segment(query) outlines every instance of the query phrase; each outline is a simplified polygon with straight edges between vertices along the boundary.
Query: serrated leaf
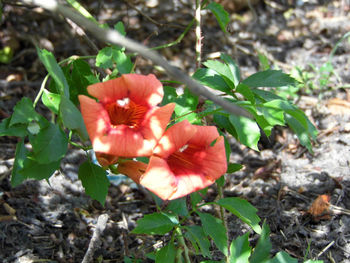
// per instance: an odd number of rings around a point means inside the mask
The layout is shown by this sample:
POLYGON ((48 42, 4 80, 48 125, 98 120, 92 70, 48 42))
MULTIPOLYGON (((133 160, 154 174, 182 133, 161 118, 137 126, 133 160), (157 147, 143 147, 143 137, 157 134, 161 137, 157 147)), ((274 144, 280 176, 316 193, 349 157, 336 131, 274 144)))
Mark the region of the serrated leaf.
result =
POLYGON ((231 94, 232 93, 232 89, 226 82, 220 74, 214 70, 207 68, 199 68, 193 75, 192 77, 202 84, 202 85, 207 86, 213 89, 221 91, 227 94, 231 94))
POLYGON ((230 115, 229 118, 230 123, 234 126, 237 133, 238 140, 243 144, 254 150, 259 151, 258 146, 259 145, 257 145, 261 135, 260 133, 260 129, 256 122, 254 120, 244 117, 240 116, 230 115))
POLYGON ((203 256, 210 258, 211 258, 210 251, 209 252, 210 244, 210 243, 202 227, 195 225, 192 225, 184 227, 186 230, 185 236, 189 239, 194 247, 198 250, 198 246, 203 256))
POLYGON ((14 113, 12 114, 9 126, 10 127, 16 124, 27 124, 34 120, 38 121, 40 117, 40 116, 34 109, 32 102, 29 98, 25 97, 23 97, 16 105, 14 108, 14 113))
POLYGON ((26 178, 26 177, 19 173, 17 172, 22 169, 24 165, 24 161, 26 158, 28 151, 25 146, 24 141, 25 140, 21 140, 21 141, 17 143, 15 155, 15 158, 12 170, 11 181, 11 186, 14 187, 15 187, 23 182, 26 178))
POLYGON ((220 219, 206 213, 201 213, 197 211, 197 213, 199 216, 201 220, 203 228, 206 234, 210 236, 213 240, 218 249, 225 255, 227 256, 228 254, 227 240, 226 229, 220 219))
MULTIPOLYGON (((290 256, 290 255, 283 251, 279 252, 273 258, 268 260, 269 261, 265 261, 265 263, 298 263, 298 261, 297 259, 290 256)), ((312 262, 314 262, 313 260, 312 262)))
POLYGON ((137 221, 137 225, 135 229, 132 230, 132 233, 137 234, 149 234, 153 235, 157 234, 159 235, 163 235, 167 233, 173 229, 176 224, 175 224, 165 215, 161 213, 155 213, 147 215, 137 221))
POLYGON ((235 197, 230 197, 228 198, 224 198, 217 201, 218 204, 226 209, 238 217, 244 222, 251 226, 254 231, 259 234, 261 233, 261 227, 259 226, 260 218, 256 215, 257 209, 253 206, 247 201, 246 200, 235 197))
POLYGON ((170 201, 169 205, 167 207, 167 211, 171 211, 178 215, 183 216, 187 216, 189 212, 188 211, 186 202, 186 198, 184 197, 182 198, 180 198, 170 201))
POLYGON ((296 84, 296 80, 288 75, 279 70, 271 70, 269 69, 264 71, 258 72, 252 75, 241 82, 248 86, 253 88, 260 87, 279 87, 283 86, 294 85, 296 84))
POLYGON ((32 159, 26 158, 24 161, 23 165, 23 169, 19 170, 18 173, 25 178, 30 178, 38 180, 47 179, 49 179, 54 172, 60 167, 60 160, 50 163, 42 164, 32 159))
POLYGON ((240 70, 238 66, 234 60, 229 56, 226 54, 222 53, 220 57, 226 64, 228 67, 231 73, 233 83, 236 88, 238 84, 239 84, 241 76, 240 75, 240 70))
POLYGON ((206 6, 206 9, 208 9, 212 11, 212 12, 215 16, 219 24, 222 31, 226 33, 227 32, 226 30, 227 24, 228 24, 230 20, 229 15, 225 10, 223 6, 215 2, 212 2, 206 6))
POLYGON ((156 256, 155 262, 158 263, 163 263, 165 262, 170 263, 174 263, 175 261, 176 253, 176 249, 174 244, 171 240, 168 244, 159 250, 157 251, 156 256))
POLYGON ((264 222, 258 242, 251 255, 249 259, 249 263, 260 263, 266 261, 269 257, 272 246, 269 235, 270 235, 270 230, 268 225, 264 222))
POLYGON ((60 94, 63 95, 63 94, 67 97, 69 98, 69 86, 67 81, 61 68, 58 64, 53 54, 47 50, 43 49, 42 50, 37 48, 37 51, 39 58, 44 65, 49 74, 54 80, 59 89, 60 94))
POLYGON ((249 237, 249 233, 247 233, 242 236, 239 237, 232 241, 230 248, 229 262, 232 263, 249 263, 249 261, 248 260, 251 254, 251 246, 250 248, 248 237, 249 237))
POLYGON ((282 109, 274 107, 273 105, 271 108, 271 101, 270 101, 261 105, 261 107, 258 107, 259 111, 262 113, 264 118, 271 126, 280 125, 282 126, 285 125, 284 112, 282 109))
POLYGON ((243 165, 235 163, 230 163, 228 166, 228 168, 226 173, 233 173, 242 169, 243 167, 243 165))
POLYGON ((228 65, 217 60, 209 60, 203 63, 207 68, 208 68, 215 71, 216 72, 221 76, 227 85, 230 89, 231 90, 235 88, 234 81, 235 78, 228 65))
POLYGON ((98 201, 103 205, 104 205, 108 191, 110 183, 107 177, 107 173, 103 168, 88 161, 87 161, 80 165, 78 173, 78 177, 81 181, 87 195, 94 199, 98 201))
POLYGON ((10 136, 25 137, 28 133, 27 128, 27 124, 16 124, 11 126, 11 128, 9 125, 11 120, 11 116, 7 118, 3 119, 1 123, 0 124, 0 136, 10 136))
POLYGON ((60 108, 60 115, 63 121, 63 123, 67 128, 72 130, 76 130, 83 141, 88 140, 88 136, 84 121, 80 112, 73 103, 73 102, 64 96, 61 97, 60 108))
POLYGON ((50 124, 47 128, 41 129, 39 133, 35 136, 31 143, 33 147, 33 156, 38 163, 42 164, 51 163, 55 161, 59 160, 64 157, 67 151, 68 147, 68 138, 66 134, 60 129, 58 125, 50 123, 50 124))

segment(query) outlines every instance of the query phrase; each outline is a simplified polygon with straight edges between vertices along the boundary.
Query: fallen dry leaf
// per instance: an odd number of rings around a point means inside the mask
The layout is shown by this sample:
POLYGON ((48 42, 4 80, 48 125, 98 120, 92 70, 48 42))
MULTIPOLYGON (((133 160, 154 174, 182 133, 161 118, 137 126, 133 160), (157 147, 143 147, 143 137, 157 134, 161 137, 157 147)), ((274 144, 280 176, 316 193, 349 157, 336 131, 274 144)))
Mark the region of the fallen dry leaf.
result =
POLYGON ((322 219, 330 219, 330 213, 329 209, 330 203, 329 204, 330 198, 330 196, 326 194, 322 195, 319 195, 313 202, 307 212, 312 215, 313 219, 316 221, 318 221, 322 219))
POLYGON ((350 114, 350 102, 342 99, 337 98, 333 98, 328 101, 326 105, 327 105, 327 107, 332 114, 350 114))

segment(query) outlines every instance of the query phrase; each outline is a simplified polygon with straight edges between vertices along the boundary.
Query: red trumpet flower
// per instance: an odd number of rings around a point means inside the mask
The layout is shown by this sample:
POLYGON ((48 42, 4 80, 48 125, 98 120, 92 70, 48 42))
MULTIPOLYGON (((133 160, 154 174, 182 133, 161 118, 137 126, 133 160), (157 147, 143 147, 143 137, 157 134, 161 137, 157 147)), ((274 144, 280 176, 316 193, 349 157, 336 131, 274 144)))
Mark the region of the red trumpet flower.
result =
POLYGON ((212 184, 227 171, 227 164, 223 137, 219 135, 215 126, 199 126, 191 125, 187 120, 174 125, 167 130, 156 147, 145 172, 137 181, 164 200, 170 200, 182 197, 196 191, 204 188, 212 184))
POLYGON ((79 99, 83 118, 94 150, 96 152, 123 157, 129 157, 150 156, 154 148, 163 134, 174 110, 175 104, 171 103, 161 107, 156 106, 162 101, 163 95, 163 88, 161 83, 151 74, 146 76, 135 74, 125 74, 118 78, 101 83, 94 84, 88 87, 88 93, 99 101, 80 94, 79 99))

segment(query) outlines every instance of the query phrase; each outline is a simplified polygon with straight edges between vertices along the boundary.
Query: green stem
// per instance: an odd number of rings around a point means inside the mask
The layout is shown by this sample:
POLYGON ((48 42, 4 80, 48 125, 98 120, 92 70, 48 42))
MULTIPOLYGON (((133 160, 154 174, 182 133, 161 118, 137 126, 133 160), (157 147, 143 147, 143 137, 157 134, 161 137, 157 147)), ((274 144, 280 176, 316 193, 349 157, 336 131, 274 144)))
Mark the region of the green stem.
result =
POLYGON ((184 239, 182 232, 179 226, 178 228, 177 226, 176 230, 175 230, 178 235, 178 237, 177 235, 179 243, 183 248, 184 255, 185 261, 185 263, 191 263, 191 261, 189 255, 189 251, 184 239))
POLYGON ((151 48, 149 49, 153 50, 156 50, 170 47, 180 43, 184 37, 188 32, 193 25, 195 20, 196 19, 192 19, 192 20, 187 26, 182 34, 174 41, 173 42, 158 46, 151 48))

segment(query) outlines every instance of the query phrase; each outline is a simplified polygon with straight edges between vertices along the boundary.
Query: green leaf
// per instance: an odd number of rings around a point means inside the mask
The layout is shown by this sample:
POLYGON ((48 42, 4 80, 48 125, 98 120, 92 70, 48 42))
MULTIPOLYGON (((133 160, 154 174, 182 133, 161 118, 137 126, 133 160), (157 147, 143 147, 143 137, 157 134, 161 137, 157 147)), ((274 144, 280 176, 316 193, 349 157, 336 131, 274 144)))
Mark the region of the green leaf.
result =
POLYGON ((84 141, 88 139, 88 136, 84 121, 80 112, 72 102, 71 100, 64 96, 61 97, 60 108, 60 114, 63 121, 63 123, 68 129, 75 130, 77 131, 79 135, 84 141))
POLYGON ((88 95, 87 88, 90 85, 99 82, 99 81, 96 77, 91 70, 90 65, 85 61, 81 59, 78 59, 73 61, 72 65, 71 78, 71 83, 72 81, 70 92, 70 100, 74 102, 73 103, 77 105, 78 103, 78 95, 82 94, 83 95, 88 95))
POLYGON ((243 144, 254 150, 259 151, 258 146, 259 145, 257 145, 261 135, 260 133, 260 129, 256 122, 255 121, 245 117, 240 116, 230 115, 229 118, 230 123, 234 126, 237 133, 238 140, 243 144))
POLYGON ((186 229, 185 237, 190 240, 197 253, 198 253, 198 247, 199 247, 203 256, 206 257, 211 258, 210 251, 209 252, 210 244, 210 243, 202 227, 195 225, 189 225, 191 226, 187 226, 183 227, 186 229))
POLYGON ((270 235, 270 230, 268 225, 264 221, 260 237, 256 246, 253 251, 252 255, 250 256, 249 261, 251 263, 260 263, 266 261, 269 257, 272 246, 270 240, 269 233, 270 235))
POLYGON ((260 64, 260 67, 263 71, 266 70, 270 69, 269 61, 267 57, 263 54, 259 52, 258 51, 258 56, 260 64))
POLYGON ((57 124, 50 123, 48 127, 41 129, 39 133, 35 136, 31 143, 33 147, 33 155, 31 155, 38 163, 42 164, 51 163, 60 159, 64 157, 67 151, 68 147, 68 138, 64 132, 60 128, 57 124))
POLYGON ((88 161, 87 161, 80 165, 78 173, 78 177, 81 181, 87 195, 88 195, 93 199, 99 201, 103 205, 104 205, 108 191, 108 188, 110 184, 109 180, 108 180, 106 171, 103 168, 88 161))
POLYGON ((247 201, 246 200, 235 197, 230 197, 228 198, 224 198, 217 201, 218 204, 226 209, 238 217, 244 222, 251 226, 254 231, 259 234, 261 233, 261 227, 259 226, 260 218, 256 215, 257 209, 253 206, 247 201))
MULTIPOLYGON (((200 194, 202 191, 203 190, 199 191, 198 191, 190 194, 191 204, 193 208, 196 207, 197 204, 203 200, 203 196, 205 196, 200 194)), ((207 188, 204 189, 207 190, 207 188)))
POLYGON ((24 165, 24 161, 26 158, 28 151, 25 147, 23 138, 20 142, 18 142, 16 147, 15 158, 12 170, 11 181, 11 186, 14 187, 15 187, 23 182, 26 178, 26 177, 19 173, 20 172, 18 171, 22 169, 24 165))
POLYGON ((294 85, 296 84, 296 80, 288 75, 279 70, 271 70, 269 69, 264 71, 258 72, 252 75, 245 79, 242 83, 243 83, 248 86, 253 88, 260 87, 279 87, 283 86, 294 85))
POLYGON ((23 165, 23 169, 19 170, 18 172, 22 177, 36 179, 36 180, 49 179, 54 172, 60 167, 60 160, 54 162, 43 164, 40 163, 35 160, 27 158, 24 161, 23 165))
POLYGON ((167 207, 167 211, 171 211, 178 215, 183 216, 187 216, 189 212, 188 211, 186 202, 186 198, 184 197, 182 198, 180 198, 170 201, 169 205, 167 207))
POLYGON ((205 213, 201 213, 197 211, 197 213, 199 216, 201 220, 203 228, 206 234, 210 236, 213 240, 218 249, 225 255, 227 256, 228 254, 227 240, 226 229, 223 224, 221 220, 209 214, 205 213))
POLYGON ((25 137, 28 133, 27 128, 27 124, 19 124, 13 125, 10 127, 9 125, 11 120, 11 116, 7 118, 3 119, 1 123, 0 124, 0 136, 10 136, 25 137))
POLYGON ((243 167, 243 165, 235 163, 230 163, 228 166, 227 172, 225 172, 231 174, 242 169, 243 167))
POLYGON ((44 49, 42 50, 37 48, 37 51, 39 58, 44 65, 49 74, 54 80, 57 85, 58 85, 59 91, 61 95, 64 95, 69 98, 69 86, 63 72, 61 68, 58 64, 53 54, 50 52, 44 49))
POLYGON ((229 66, 217 60, 209 60, 203 63, 207 68, 208 68, 217 72, 223 79, 230 88, 230 90, 234 89, 235 87, 234 82, 235 78, 229 66))
POLYGON ((217 185, 221 187, 224 187, 226 180, 225 179, 225 175, 221 176, 220 178, 216 180, 217 185))
POLYGON ((158 250, 156 254, 156 258, 155 262, 158 263, 163 263, 165 262, 170 263, 174 263, 175 261, 176 253, 176 249, 174 244, 171 240, 168 244, 159 250, 158 250))
POLYGON ((206 6, 206 9, 209 9, 215 16, 219 24, 222 31, 226 33, 227 32, 226 30, 227 24, 228 24, 230 20, 229 15, 225 10, 222 5, 219 4, 215 2, 212 2, 206 6))
POLYGON ((232 241, 230 248, 229 262, 232 263, 249 263, 248 259, 251 254, 251 248, 248 241, 249 233, 244 234, 244 235, 239 237, 232 241))
POLYGON ((228 117, 229 116, 227 113, 228 116, 226 116, 219 114, 214 114, 214 118, 213 118, 215 123, 222 129, 224 129, 228 132, 235 137, 237 137, 237 133, 235 128, 231 123, 228 117))
POLYGON ((41 98, 44 105, 50 109, 53 113, 58 114, 59 110, 59 107, 61 99, 61 95, 54 93, 52 93, 46 90, 44 90, 44 91, 41 98))
POLYGON ((191 123, 200 123, 201 119, 199 118, 197 113, 193 112, 195 111, 198 104, 198 97, 194 95, 192 95, 188 89, 185 89, 184 93, 180 96, 174 101, 176 104, 174 111, 175 111, 176 117, 178 117, 177 122, 179 122, 186 119, 187 120, 191 123))
POLYGON ((324 261, 322 260, 313 260, 309 259, 309 260, 303 262, 306 263, 324 263, 324 261))
POLYGON ((273 104, 271 107, 271 102, 274 104, 274 102, 275 101, 270 101, 265 103, 260 107, 258 107, 258 109, 263 115, 263 116, 265 119, 271 126, 280 125, 282 126, 285 125, 284 112, 281 108, 275 107, 273 104))
POLYGON ((222 53, 220 57, 226 64, 228 67, 231 73, 230 76, 232 76, 232 80, 234 84, 235 88, 239 84, 241 76, 240 75, 240 70, 238 66, 234 60, 229 56, 226 54, 222 53))
POLYGON ((40 115, 34 110, 32 102, 29 98, 25 97, 23 97, 16 105, 14 108, 14 112, 11 117, 11 119, 9 125, 10 127, 16 124, 27 124, 34 120, 38 121, 40 117, 40 115))
POLYGON ((251 105, 255 105, 256 101, 255 103, 255 98, 254 94, 249 87, 249 86, 246 85, 242 83, 241 83, 237 86, 236 91, 241 94, 248 100, 253 104, 251 105))
POLYGON ((291 116, 287 115, 286 114, 285 118, 288 125, 293 131, 297 136, 301 144, 302 145, 308 149, 308 151, 312 153, 313 152, 312 147, 312 146, 308 131, 297 119, 291 116))
POLYGON ((162 104, 163 106, 174 101, 178 96, 174 87, 168 86, 163 86, 164 94, 162 104))
POLYGON ((123 51, 117 50, 116 50, 113 55, 113 58, 116 63, 116 66, 120 74, 126 74, 131 73, 132 69, 133 69, 133 65, 131 61, 130 56, 127 56, 123 51))
POLYGON ((192 77, 202 84, 202 85, 207 86, 213 89, 221 91, 227 94, 231 94, 232 93, 232 89, 231 88, 219 73, 212 69, 206 68, 199 68, 193 75, 192 77))
POLYGON ((132 233, 137 234, 149 234, 153 235, 157 234, 159 235, 163 235, 167 233, 173 229, 176 224, 169 219, 169 217, 161 213, 155 213, 147 215, 137 221, 137 225, 135 229, 132 230, 132 233))
POLYGON ((99 51, 96 57, 96 66, 105 69, 114 67, 113 66, 113 54, 116 49, 115 47, 109 47, 111 46, 103 48, 99 51))
POLYGON ((118 23, 114 25, 114 29, 120 33, 121 35, 125 36, 126 34, 125 28, 123 22, 119 21, 120 22, 116 22, 118 23))
MULTIPOLYGON (((290 255, 283 251, 279 252, 273 258, 268 260, 269 261, 264 261, 267 263, 298 263, 298 260, 296 258, 292 258, 290 255)), ((313 260, 312 262, 314 262, 313 260)))
POLYGON ((39 123, 35 121, 34 121, 30 123, 29 123, 27 127, 27 129, 31 135, 37 135, 40 131, 41 128, 40 127, 39 123))

